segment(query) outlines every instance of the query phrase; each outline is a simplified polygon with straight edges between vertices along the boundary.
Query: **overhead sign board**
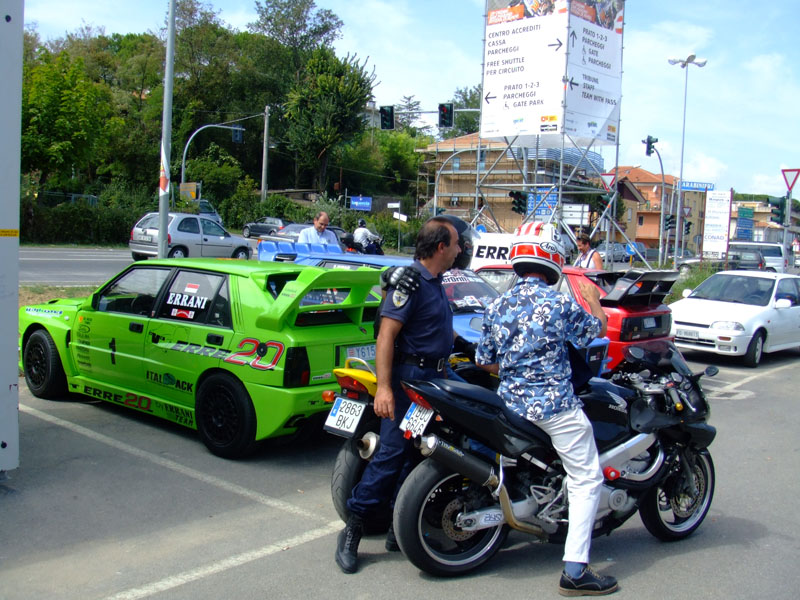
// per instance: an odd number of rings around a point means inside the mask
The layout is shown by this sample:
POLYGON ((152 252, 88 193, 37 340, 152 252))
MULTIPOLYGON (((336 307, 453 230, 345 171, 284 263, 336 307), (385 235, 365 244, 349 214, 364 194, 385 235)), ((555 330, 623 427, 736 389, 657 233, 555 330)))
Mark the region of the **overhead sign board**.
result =
POLYGON ((541 194, 537 194, 529 193, 527 197, 527 214, 535 210, 535 216, 540 217, 547 217, 551 215, 557 204, 557 196, 551 194, 545 197, 541 194), (544 202, 541 201, 544 197, 544 202))
POLYGON ((403 222, 407 222, 408 218, 408 216, 404 214, 398 212, 394 212, 393 214, 393 218, 398 219, 398 220, 403 222))
POLYGON ((489 0, 485 29, 483 91, 480 136, 489 139, 517 138, 517 145, 532 146, 540 135, 540 146, 557 146, 563 134, 568 134, 576 144, 615 144, 617 140, 621 78, 623 1, 601 3, 573 0, 555 0, 551 2, 524 2, 509 7, 507 0, 489 0))
POLYGON ((353 210, 357 210, 370 211, 371 207, 372 197, 352 196, 350 198, 350 208, 353 210))

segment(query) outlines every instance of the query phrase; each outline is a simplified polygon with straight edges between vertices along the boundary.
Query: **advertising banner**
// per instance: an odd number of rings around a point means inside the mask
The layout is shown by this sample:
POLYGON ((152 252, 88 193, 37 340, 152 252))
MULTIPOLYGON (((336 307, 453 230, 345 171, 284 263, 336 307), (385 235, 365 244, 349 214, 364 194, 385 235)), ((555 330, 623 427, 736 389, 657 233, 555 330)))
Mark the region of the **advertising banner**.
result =
POLYGON ((559 146, 562 134, 568 134, 577 145, 616 144, 619 121, 619 104, 621 93, 622 34, 624 0, 612 0, 602 3, 574 0, 529 0, 510 6, 508 0, 489 0, 485 34, 483 99, 480 136, 489 139, 518 138, 515 145, 532 146, 540 135, 539 146, 559 146))
POLYGON ((705 208, 705 221, 703 235, 703 256, 710 258, 722 258, 727 253, 731 205, 731 191, 708 191, 706 195, 705 208))

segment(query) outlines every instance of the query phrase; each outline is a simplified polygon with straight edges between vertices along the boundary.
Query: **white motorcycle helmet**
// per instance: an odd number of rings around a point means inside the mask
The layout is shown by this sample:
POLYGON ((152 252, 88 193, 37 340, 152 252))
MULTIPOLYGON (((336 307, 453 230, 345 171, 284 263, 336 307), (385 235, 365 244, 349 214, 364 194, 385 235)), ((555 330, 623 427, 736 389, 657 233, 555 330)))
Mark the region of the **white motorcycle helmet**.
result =
POLYGON ((535 221, 520 225, 515 233, 515 239, 511 246, 510 259, 513 268, 517 275, 521 277, 530 273, 539 273, 545 276, 548 286, 557 283, 561 276, 565 260, 565 252, 561 235, 552 224, 535 221))

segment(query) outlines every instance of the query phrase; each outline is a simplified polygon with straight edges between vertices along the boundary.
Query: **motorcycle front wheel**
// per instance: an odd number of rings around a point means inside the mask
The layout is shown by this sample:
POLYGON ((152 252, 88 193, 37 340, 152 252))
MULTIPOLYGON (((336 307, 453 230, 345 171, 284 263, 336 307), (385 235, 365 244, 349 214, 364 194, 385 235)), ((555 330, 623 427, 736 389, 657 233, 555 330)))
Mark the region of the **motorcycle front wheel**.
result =
POLYGON ((393 526, 396 538, 403 553, 419 569, 436 576, 456 576, 472 571, 490 559, 500 549, 508 534, 508 528, 504 525, 476 531, 465 531, 454 525, 458 514, 497 504, 487 489, 452 471, 431 459, 427 459, 415 468, 401 487, 395 506, 393 526))
POLYGON ((688 479, 686 470, 680 467, 660 485, 649 490, 643 498, 639 511, 644 525, 653 536, 663 541, 676 541, 686 538, 700 526, 707 514, 712 501, 715 485, 715 472, 711 455, 705 450, 694 455, 694 466, 691 470, 695 490, 688 479))

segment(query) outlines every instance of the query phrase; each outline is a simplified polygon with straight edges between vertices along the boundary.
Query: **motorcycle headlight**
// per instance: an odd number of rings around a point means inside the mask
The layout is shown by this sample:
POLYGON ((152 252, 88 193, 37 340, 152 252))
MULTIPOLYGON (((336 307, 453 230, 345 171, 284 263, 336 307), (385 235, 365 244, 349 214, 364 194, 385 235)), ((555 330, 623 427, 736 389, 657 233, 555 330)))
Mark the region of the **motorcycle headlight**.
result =
POLYGON ((745 329, 741 323, 732 321, 715 321, 710 326, 711 329, 718 329, 740 331, 744 331, 745 329))

